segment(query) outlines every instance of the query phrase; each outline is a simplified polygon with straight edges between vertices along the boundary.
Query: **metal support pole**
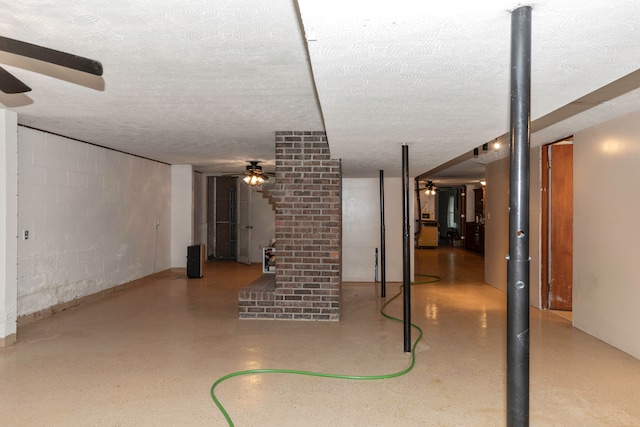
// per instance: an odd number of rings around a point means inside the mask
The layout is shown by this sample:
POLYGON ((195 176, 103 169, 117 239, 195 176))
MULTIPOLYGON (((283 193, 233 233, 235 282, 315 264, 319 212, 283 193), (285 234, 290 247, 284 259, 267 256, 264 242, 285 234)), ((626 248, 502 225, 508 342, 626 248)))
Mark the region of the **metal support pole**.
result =
POLYGON ((386 297, 386 276, 385 269, 386 265, 385 238, 385 216, 384 193, 384 171, 380 169, 379 173, 380 179, 380 215, 381 233, 380 240, 381 238, 380 247, 380 269, 381 291, 381 297, 386 297))
POLYGON ((378 281, 378 248, 375 248, 374 255, 374 280, 376 284, 378 281))
POLYGON ((409 197, 410 193, 409 188, 408 145, 406 143, 402 145, 402 174, 403 196, 403 280, 404 305, 403 307, 404 317, 404 352, 411 352, 411 303, 410 292, 411 288, 410 283, 410 227, 409 204, 409 197))
POLYGON ((419 178, 415 176, 414 181, 415 198, 416 196, 415 202, 417 206, 416 212, 418 213, 418 221, 417 219, 414 233, 416 237, 420 234, 422 227, 421 215, 422 211, 421 200, 419 188, 419 178))
POLYGON ((467 188, 463 185, 461 188, 461 223, 462 223, 460 236, 461 244, 461 248, 466 248, 466 234, 467 212, 466 206, 467 202, 466 196, 467 188))
POLYGON ((530 278, 529 235, 530 113, 531 50, 531 6, 523 6, 512 11, 511 60, 510 169, 509 220, 509 253, 507 267, 507 426, 529 426, 529 282, 530 278))

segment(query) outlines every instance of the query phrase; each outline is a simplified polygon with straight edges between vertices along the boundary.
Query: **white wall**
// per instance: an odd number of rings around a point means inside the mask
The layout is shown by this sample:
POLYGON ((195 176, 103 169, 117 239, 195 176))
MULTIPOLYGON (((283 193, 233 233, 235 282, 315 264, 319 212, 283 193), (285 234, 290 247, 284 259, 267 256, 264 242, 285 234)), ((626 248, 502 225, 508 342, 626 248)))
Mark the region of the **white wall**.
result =
MULTIPOLYGON (((380 182, 378 178, 342 178, 342 199, 343 219, 342 246, 343 266, 342 280, 346 282, 374 281, 375 276, 374 257, 376 247, 380 250, 380 182)), ((402 202, 403 190, 401 178, 385 178, 384 183, 385 199, 386 281, 403 281, 403 206, 402 202)), ((414 217, 414 180, 410 179, 410 205, 411 243, 413 249, 414 217)), ((414 272, 414 251, 411 249, 411 277, 413 281, 414 272)))
POLYGON ((486 211, 485 226, 485 281, 491 285, 506 292, 507 286, 507 264, 506 257, 509 251, 509 239, 508 235, 509 219, 509 159, 507 158, 486 164, 486 171, 485 210, 486 211))
POLYGON ((170 166, 19 126, 18 133, 19 230, 22 238, 23 230, 29 230, 29 240, 18 239, 18 315, 26 315, 136 279, 169 268, 171 175, 170 166))
POLYGON ((251 262, 258 263, 262 263, 262 248, 266 246, 271 239, 275 238, 275 212, 268 199, 264 197, 262 192, 255 191, 251 191, 251 223, 252 227, 251 240, 251 262))
POLYGON ((171 268, 186 268, 187 247, 193 245, 194 239, 194 194, 193 169, 191 165, 171 165, 171 268))
POLYGON ((640 200, 637 189, 640 178, 640 113, 636 113, 587 129, 574 135, 574 247, 573 322, 575 326, 640 359, 640 308, 640 274, 637 245, 640 240, 640 200))
MULTIPOLYGON (((471 222, 475 222, 475 194, 474 189, 479 188, 481 186, 471 185, 465 185, 466 203, 465 207, 466 211, 466 217, 462 223, 471 222)), ((464 223, 462 227, 467 227, 464 223)))
MULTIPOLYGON (((637 255, 634 245, 640 240, 640 198, 636 197, 637 183, 640 179, 640 146, 637 142, 640 135, 640 113, 635 113, 579 132, 574 135, 574 202, 573 325, 640 359, 640 336, 638 332, 640 313, 637 306, 640 299, 640 270, 636 269, 637 255)), ((508 251, 508 158, 487 165, 487 211, 485 258, 485 282, 506 291, 506 262, 504 258, 508 251)), ((539 240, 530 246, 531 258, 531 303, 539 307, 540 293, 540 242, 540 149, 532 150, 531 187, 531 237, 539 240)))
MULTIPOLYGON (((510 161, 508 157, 486 165, 486 177, 485 208, 486 212, 485 225, 485 281, 489 284, 506 292, 507 288, 507 262, 506 257, 509 252, 509 175, 510 161)), ((530 153, 530 202, 529 231, 530 279, 529 283, 530 293, 530 304, 536 307, 540 307, 540 293, 541 289, 540 276, 540 211, 541 177, 540 172, 541 154, 540 147, 532 149, 530 153)))
POLYGON ((193 172, 194 200, 194 225, 194 231, 193 244, 195 245, 207 243, 207 177, 202 174, 203 173, 193 172))
POLYGON ((5 110, 0 110, 0 346, 3 344, 8 345, 15 341, 17 313, 17 228, 18 207, 17 160, 18 155, 17 140, 17 113, 5 110))
POLYGON ((542 286, 541 279, 541 212, 542 182, 541 177, 542 169, 541 167, 542 155, 541 147, 532 148, 530 154, 530 208, 529 253, 531 258, 530 267, 530 304, 535 307, 541 308, 541 290, 542 286))
POLYGON ((429 212, 433 213, 437 215, 436 195, 426 195, 424 190, 419 191, 420 197, 421 206, 420 207, 422 212, 429 212))

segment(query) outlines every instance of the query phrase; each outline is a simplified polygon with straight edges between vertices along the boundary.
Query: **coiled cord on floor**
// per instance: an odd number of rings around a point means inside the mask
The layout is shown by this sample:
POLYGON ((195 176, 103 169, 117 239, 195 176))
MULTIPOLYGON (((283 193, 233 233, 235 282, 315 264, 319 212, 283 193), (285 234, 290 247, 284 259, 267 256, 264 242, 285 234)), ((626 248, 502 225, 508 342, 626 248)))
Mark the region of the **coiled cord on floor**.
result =
MULTIPOLYGON (((405 369, 401 371, 393 373, 377 375, 352 375, 321 373, 308 371, 288 369, 255 369, 239 371, 228 374, 220 378, 214 382, 210 390, 211 397, 214 402, 227 421, 230 427, 234 427, 234 423, 228 413, 215 395, 215 389, 218 385, 227 380, 239 376, 259 374, 290 374, 340 379, 363 380, 376 380, 394 378, 404 375, 411 371, 415 365, 416 358, 415 351, 417 345, 423 337, 423 332, 421 328, 412 322, 411 326, 419 332, 418 337, 415 341, 411 349, 411 358, 409 366, 405 369)), ((402 294, 404 285, 399 288, 398 293, 385 302, 380 311, 381 315, 390 320, 403 323, 403 320, 389 315, 384 311, 388 305, 402 294)), ((416 285, 434 283, 440 281, 440 277, 432 275, 420 274, 416 276, 427 277, 434 279, 425 281, 411 283, 411 285, 416 285)))

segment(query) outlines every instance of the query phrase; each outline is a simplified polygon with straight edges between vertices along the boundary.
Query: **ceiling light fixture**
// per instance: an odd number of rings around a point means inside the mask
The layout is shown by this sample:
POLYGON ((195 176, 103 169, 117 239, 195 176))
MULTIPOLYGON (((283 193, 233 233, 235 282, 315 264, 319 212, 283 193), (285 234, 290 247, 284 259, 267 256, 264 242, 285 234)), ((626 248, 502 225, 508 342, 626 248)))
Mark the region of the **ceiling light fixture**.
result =
POLYGON ((427 181, 427 185, 425 194, 428 195, 435 195, 436 193, 436 188, 433 183, 432 181, 427 181))
POLYGON ((258 165, 259 161, 248 161, 250 164, 246 166, 245 176, 243 180, 246 184, 255 187, 262 185, 264 183, 269 181, 268 176, 262 172, 262 167, 258 165))

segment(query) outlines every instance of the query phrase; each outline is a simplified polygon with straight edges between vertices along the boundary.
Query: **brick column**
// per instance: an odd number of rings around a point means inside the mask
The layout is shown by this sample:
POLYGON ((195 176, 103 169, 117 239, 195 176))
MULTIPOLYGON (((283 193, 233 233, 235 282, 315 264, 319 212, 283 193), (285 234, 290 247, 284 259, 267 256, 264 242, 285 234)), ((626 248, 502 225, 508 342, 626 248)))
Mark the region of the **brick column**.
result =
POLYGON ((275 316, 279 319, 308 320, 339 320, 341 293, 341 238, 342 234, 341 165, 339 160, 332 160, 325 132, 276 132, 276 178, 273 192, 276 208, 276 239, 277 257, 275 306, 282 309, 275 316))

